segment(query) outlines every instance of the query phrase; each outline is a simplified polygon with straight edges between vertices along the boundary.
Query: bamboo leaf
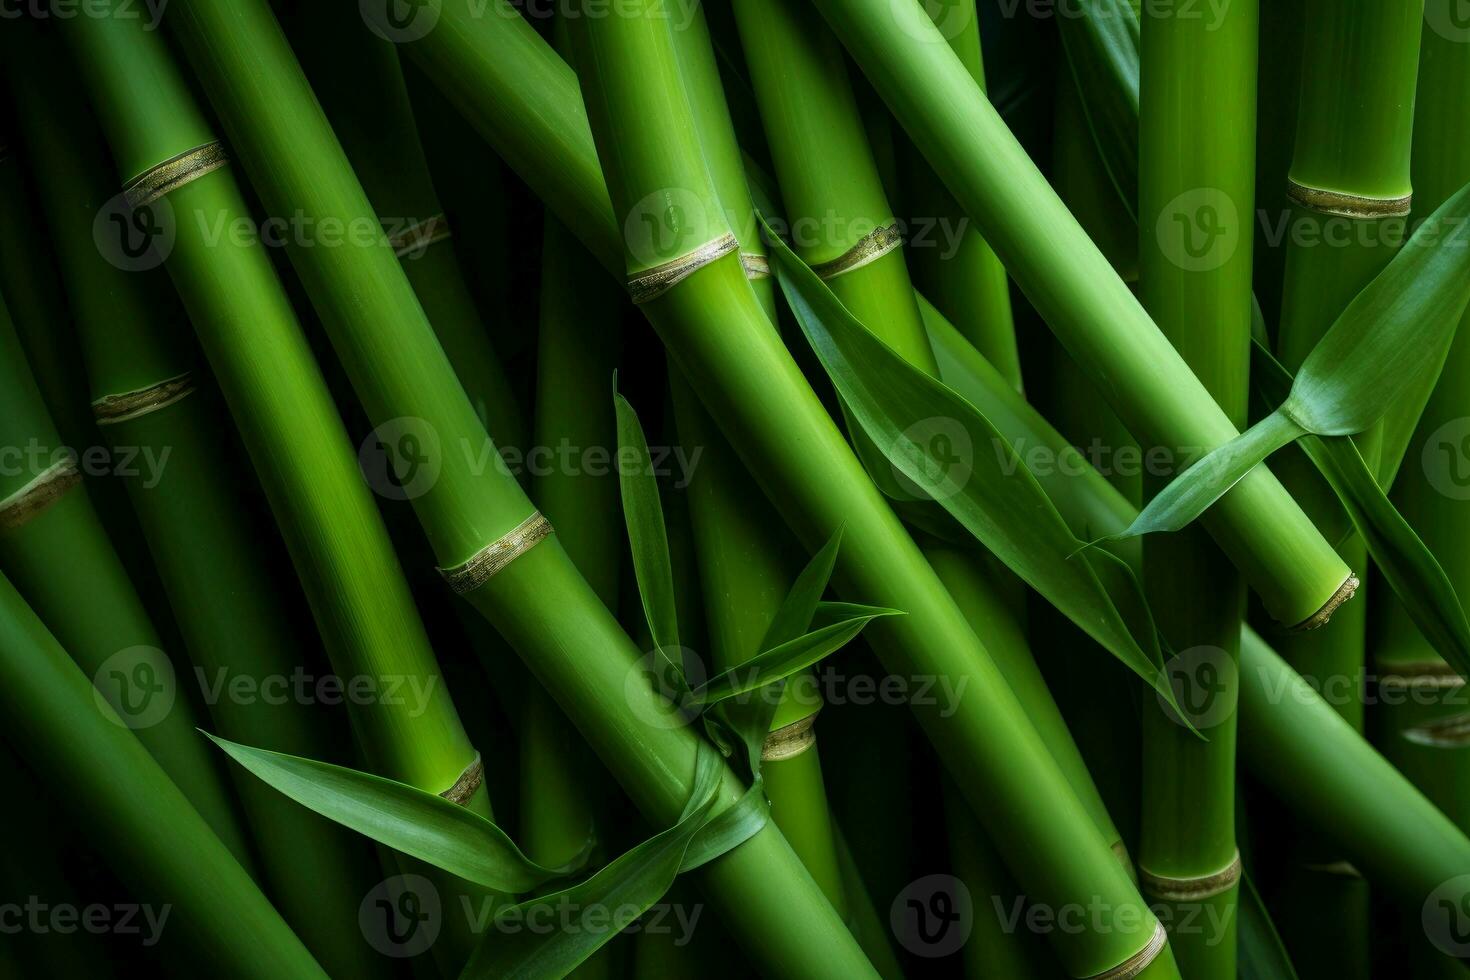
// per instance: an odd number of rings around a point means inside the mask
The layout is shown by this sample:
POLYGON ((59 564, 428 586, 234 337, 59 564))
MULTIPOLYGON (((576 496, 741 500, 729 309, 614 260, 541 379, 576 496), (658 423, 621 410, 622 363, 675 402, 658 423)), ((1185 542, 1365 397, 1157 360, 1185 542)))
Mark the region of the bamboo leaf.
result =
POLYGON ((696 690, 695 695, 702 703, 712 705, 753 691, 807 669, 850 642, 875 618, 904 614, 898 610, 852 605, 847 614, 837 620, 766 651, 718 675, 696 690))
POLYGON ((1079 0, 1080 16, 1058 17, 1062 45, 1099 155, 1129 215, 1137 219, 1139 158, 1140 26, 1138 17, 1128 0, 1079 0))
POLYGON ((242 745, 205 733, 211 740, 245 768, 278 791, 315 812, 405 854, 415 857, 491 890, 504 893, 524 892, 577 871, 585 862, 593 841, 574 861, 558 868, 545 868, 528 859, 498 826, 463 807, 406 784, 326 763, 242 745))
POLYGON ((807 631, 830 581, 840 547, 843 531, 840 527, 819 552, 811 559, 798 576, 777 612, 763 639, 761 647, 769 650, 797 637, 807 631))
MULTIPOLYGON (((1351 437, 1305 437, 1299 443, 1335 493, 1358 533, 1362 535, 1378 570, 1402 602, 1422 634, 1457 672, 1470 678, 1470 624, 1455 589, 1441 565, 1381 489, 1351 437)), ((1252 381, 1267 400, 1277 400, 1292 384, 1292 376, 1261 344, 1254 345, 1252 381)))
POLYGON ((1013 448, 975 408, 943 384, 914 367, 880 341, 847 311, 822 281, 766 226, 765 230, 786 299, 832 381, 862 428, 900 473, 943 506, 1003 562, 1126 665, 1170 698, 1173 692, 1160 680, 1162 659, 1154 632, 1134 633, 1103 586, 1088 556, 1013 448), (969 451, 954 457, 956 441, 967 442, 969 451))
POLYGON ((666 893, 683 866, 691 844, 708 821, 718 791, 719 756, 702 742, 697 756, 695 788, 679 822, 620 856, 588 879, 572 887, 498 911, 493 925, 460 976, 466 980, 481 978, 532 980, 566 975, 644 913, 666 893), (576 915, 576 923, 559 922, 559 915, 576 915), (561 928, 531 927, 536 922, 551 923, 561 928))
POLYGON ((666 528, 655 474, 644 433, 635 410, 619 392, 614 397, 619 450, 619 478, 624 515, 639 594, 654 644, 668 667, 682 680, 682 665, 673 661, 680 646, 673 573, 666 528), (633 466, 626 465, 631 457, 633 466))
POLYGON ((1241 980, 1296 980, 1297 974, 1266 908, 1249 875, 1242 875, 1239 897, 1240 921, 1238 933, 1238 975, 1241 980))

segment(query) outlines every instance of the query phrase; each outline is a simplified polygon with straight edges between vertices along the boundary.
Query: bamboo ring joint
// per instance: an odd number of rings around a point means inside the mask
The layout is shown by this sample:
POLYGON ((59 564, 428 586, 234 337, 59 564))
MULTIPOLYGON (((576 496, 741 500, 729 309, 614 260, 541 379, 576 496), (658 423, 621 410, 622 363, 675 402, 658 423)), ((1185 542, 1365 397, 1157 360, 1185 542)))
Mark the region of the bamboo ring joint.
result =
POLYGON ((1156 922, 1155 929, 1145 946, 1118 966, 1087 979, 1089 980, 1130 980, 1141 975, 1167 946, 1167 932, 1162 922, 1156 922))
POLYGON ((451 230, 446 216, 442 213, 414 223, 388 238, 388 242, 396 257, 402 258, 407 255, 423 251, 432 245, 451 238, 451 230))
POLYGON ((195 388, 191 374, 187 372, 144 388, 129 392, 106 395, 94 401, 92 407, 97 425, 110 425, 134 419, 159 410, 182 400, 194 392, 195 388))
POLYGON ((68 491, 80 483, 80 474, 73 459, 68 457, 45 470, 15 493, 0 502, 0 529, 9 530, 21 527, 51 507, 68 491))
POLYGON ((506 534, 488 545, 465 562, 450 569, 437 569, 456 594, 463 595, 474 590, 507 567, 517 558, 553 533, 554 529, 547 518, 537 511, 506 534))
POLYGON ((484 771, 481 755, 477 752, 473 760, 449 789, 439 794, 443 798, 459 806, 465 806, 483 782, 484 771))
POLYGON ((1376 681, 1381 689, 1396 690, 1450 690, 1462 687, 1466 680, 1444 661, 1423 661, 1419 662, 1393 664, 1390 668, 1391 672, 1379 676, 1376 681))
POLYGON ((856 270, 874 262, 903 245, 903 235, 897 224, 891 224, 876 229, 861 239, 839 258, 810 267, 820 279, 829 280, 856 270))
POLYGON ((1311 187, 1287 178, 1287 194, 1292 201, 1307 209, 1330 215, 1360 219, 1372 219, 1407 216, 1411 211, 1412 195, 1394 198, 1374 198, 1311 187))
POLYGON ((1336 610, 1353 597, 1360 585, 1360 581, 1351 571, 1345 580, 1336 591, 1319 610, 1307 619, 1287 630, 1288 633, 1301 633, 1318 629, 1327 624, 1336 610))
POLYGON ((212 141, 184 152, 158 164, 134 178, 124 185, 123 191, 130 206, 136 208, 156 202, 172 191, 228 164, 228 157, 220 141, 212 141))
POLYGON ((793 758, 809 750, 816 742, 814 727, 816 713, 768 733, 762 745, 761 758, 762 762, 781 761, 793 758))
POLYGON ((1242 864, 1238 849, 1230 863, 1223 869, 1203 876, 1187 878, 1157 875, 1140 866, 1139 871, 1140 883, 1145 891, 1154 898, 1174 902, 1197 902, 1224 893, 1237 885, 1242 873, 1242 864))
POLYGON ((732 232, 699 247, 683 256, 641 273, 629 279, 627 285, 631 300, 636 305, 644 304, 661 296, 680 282, 709 264, 737 250, 740 246, 732 232))

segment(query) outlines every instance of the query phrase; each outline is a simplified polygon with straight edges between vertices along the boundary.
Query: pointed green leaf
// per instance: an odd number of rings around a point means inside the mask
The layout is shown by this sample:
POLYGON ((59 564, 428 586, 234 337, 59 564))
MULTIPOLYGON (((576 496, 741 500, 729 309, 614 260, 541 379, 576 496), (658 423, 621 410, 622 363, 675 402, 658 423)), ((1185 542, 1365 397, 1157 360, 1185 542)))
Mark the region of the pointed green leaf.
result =
POLYGON ((838 391, 868 435, 898 471, 947 510, 1004 563, 1125 664, 1170 698, 1173 693, 1160 681, 1162 662, 1156 635, 1135 636, 1093 568, 1093 556, 1078 553, 1082 547, 1033 476, 1008 443, 975 408, 946 386, 906 362, 853 317, 821 280, 766 226, 765 230, 779 280, 791 309, 838 391))
POLYGON ((621 394, 614 394, 619 450, 619 477, 622 501, 636 581, 653 642, 679 679, 683 679, 682 665, 673 662, 679 647, 679 637, 673 573, 666 528, 655 474, 644 433, 635 410, 621 394))
POLYGON ((593 841, 576 860, 560 868, 545 868, 528 859, 499 827, 469 810, 433 794, 388 779, 329 764, 242 745, 205 733, 212 741, 253 774, 303 806, 394 849, 499 893, 524 892, 576 871, 585 861, 593 841))
POLYGON ((824 546, 809 562, 798 576, 777 612, 762 641, 761 649, 771 649, 801 635, 809 629, 812 617, 828 587, 841 543, 843 531, 840 527, 824 546))

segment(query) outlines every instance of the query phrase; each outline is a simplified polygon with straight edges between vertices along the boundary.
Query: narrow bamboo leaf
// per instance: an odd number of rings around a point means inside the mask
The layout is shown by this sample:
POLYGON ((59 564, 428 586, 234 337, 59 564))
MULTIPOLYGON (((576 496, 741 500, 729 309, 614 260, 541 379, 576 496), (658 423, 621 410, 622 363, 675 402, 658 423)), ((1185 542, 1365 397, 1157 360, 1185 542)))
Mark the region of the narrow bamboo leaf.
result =
POLYGON ((545 868, 528 859, 500 828, 464 807, 402 783, 334 765, 237 744, 206 733, 212 741, 253 774, 288 797, 317 813, 388 846, 499 893, 524 892, 577 871, 585 862, 592 843, 572 862, 560 868, 545 868))
POLYGON ((812 618, 830 581, 840 547, 843 532, 841 527, 809 562, 798 576, 777 612, 762 641, 761 647, 768 650, 800 636, 810 628, 812 618))
POLYGON ((1265 906, 1248 875, 1243 875, 1239 892, 1238 966, 1237 970, 1240 980, 1297 980, 1297 974, 1265 906))
MULTIPOLYGON (((1463 676, 1470 677, 1470 624, 1456 591, 1441 565, 1382 490, 1351 437, 1304 437, 1299 444, 1329 484, 1367 546, 1377 568, 1404 605, 1419 630, 1441 656, 1463 676)), ((1253 350, 1252 381, 1267 402, 1277 401, 1292 385, 1292 375, 1264 348, 1257 343, 1253 350)))
POLYGON ((852 614, 781 644, 721 673, 695 691, 697 699, 704 704, 713 704, 751 692, 776 681, 783 680, 817 663, 855 638, 874 619, 887 616, 903 615, 902 611, 856 605, 852 614))
POLYGON ((1137 218, 1139 152, 1140 30, 1139 18, 1128 0, 1080 0, 1076 14, 1057 18, 1063 48, 1084 109, 1085 117, 1102 161, 1129 215, 1137 218))
POLYGON ((1129 537, 1150 533, 1177 531, 1189 525, 1253 469, 1273 453, 1304 435, 1304 430, 1283 412, 1273 412, 1236 438, 1208 453, 1169 483, 1149 502, 1130 526, 1118 536, 1129 537))
MULTIPOLYGON (((684 872, 694 870, 732 850, 759 832, 769 820, 770 805, 764 792, 763 778, 756 767, 752 784, 736 802, 714 814, 700 829, 686 851, 680 870, 684 872)), ((759 747, 755 751, 758 766, 759 747)))
POLYGON ((1086 554, 1034 477, 1001 434, 975 408, 946 386, 906 362, 853 317, 820 279, 766 226, 765 231, 786 300, 837 390, 869 436, 899 472, 948 511, 1005 564, 1125 664, 1170 698, 1173 692, 1161 680, 1162 660, 1156 635, 1135 636, 1103 586, 1086 554))
POLYGON ((635 410, 621 394, 615 393, 614 397, 619 449, 619 476, 624 515, 639 594, 654 644, 680 680, 683 676, 682 665, 675 662, 679 640, 673 573, 665 524, 656 479, 644 433, 635 410))
POLYGON ((1283 407, 1306 431, 1325 436, 1353 435, 1372 427, 1392 406, 1400 395, 1436 366, 1470 301, 1470 233, 1465 226, 1470 215, 1470 187, 1468 183, 1422 223, 1385 269, 1354 298, 1302 364, 1283 407))
POLYGON ((673 826, 630 850, 584 881, 567 889, 501 910, 460 976, 466 980, 482 978, 529 980, 565 976, 665 895, 680 871, 691 843, 708 821, 718 790, 719 756, 702 742, 697 757, 695 786, 681 819, 673 826), (575 924, 559 921, 567 909, 576 916, 575 924), (531 928, 537 921, 553 924, 554 928, 531 928))

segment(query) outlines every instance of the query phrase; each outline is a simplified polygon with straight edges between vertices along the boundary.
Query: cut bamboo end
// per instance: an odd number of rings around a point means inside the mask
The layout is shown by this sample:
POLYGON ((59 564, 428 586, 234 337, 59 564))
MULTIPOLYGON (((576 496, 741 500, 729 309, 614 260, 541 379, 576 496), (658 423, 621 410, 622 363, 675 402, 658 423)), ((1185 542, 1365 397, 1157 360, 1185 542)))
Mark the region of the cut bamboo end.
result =
POLYGON ((116 424, 146 415, 179 402, 194 392, 195 387, 191 374, 187 373, 182 374, 134 391, 107 395, 95 400, 92 404, 95 419, 98 425, 116 424))
POLYGON ((1130 980, 1141 975, 1167 946, 1167 932, 1162 922, 1156 922, 1154 931, 1143 948, 1116 967, 1088 978, 1086 980, 1130 980))
POLYGON ((762 744, 761 757, 762 762, 779 761, 794 758, 814 747, 816 739, 814 726, 817 715, 813 714, 769 733, 762 744))
POLYGON ((741 253, 740 257, 747 279, 756 280, 770 278, 771 270, 767 256, 753 253, 741 253))
POLYGON ((463 595, 475 590, 541 541, 550 536, 554 530, 548 519, 538 511, 500 538, 488 545, 465 562, 450 569, 439 568, 439 573, 456 594, 463 595))
POLYGON ((1412 195, 1393 198, 1374 198, 1311 187, 1287 178, 1287 196, 1295 203, 1310 210, 1329 215, 1360 219, 1372 219, 1407 216, 1411 211, 1412 195))
POLYGON ((1220 870, 1202 876, 1185 878, 1155 874, 1142 867, 1138 868, 1140 885, 1148 895, 1161 900, 1175 902, 1196 902, 1222 894, 1237 886, 1242 874, 1242 864, 1238 849, 1229 864, 1220 870))
POLYGON ((626 285, 632 301, 635 305, 645 304, 661 296, 676 285, 705 266, 739 249, 739 244, 733 233, 728 233, 722 237, 706 243, 687 254, 630 278, 626 285))
POLYGON ((442 213, 414 223, 388 238, 388 242, 396 257, 402 258, 408 255, 420 253, 432 245, 447 240, 451 237, 451 230, 446 216, 442 213))
POLYGON ((481 754, 476 752, 475 757, 450 788, 439 794, 443 798, 459 806, 465 806, 483 783, 484 772, 481 754))
POLYGON ((129 205, 135 209, 155 202, 172 191, 228 164, 228 157, 220 141, 212 141, 179 154, 154 166, 125 184, 123 190, 129 205))
POLYGON ((891 224, 875 230, 862 238, 851 248, 838 258, 811 267, 813 272, 822 280, 830 280, 861 268, 874 262, 903 245, 903 235, 897 224, 891 224))
POLYGON ((12 530, 25 525, 55 504, 67 492, 80 483, 80 474, 73 459, 67 458, 50 467, 0 503, 0 530, 12 530))
POLYGON ((1318 629, 1326 625, 1337 610, 1354 596, 1361 583, 1351 571, 1346 579, 1320 609, 1310 617, 1287 630, 1288 633, 1301 633, 1318 629))

